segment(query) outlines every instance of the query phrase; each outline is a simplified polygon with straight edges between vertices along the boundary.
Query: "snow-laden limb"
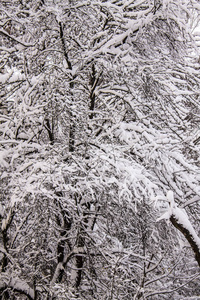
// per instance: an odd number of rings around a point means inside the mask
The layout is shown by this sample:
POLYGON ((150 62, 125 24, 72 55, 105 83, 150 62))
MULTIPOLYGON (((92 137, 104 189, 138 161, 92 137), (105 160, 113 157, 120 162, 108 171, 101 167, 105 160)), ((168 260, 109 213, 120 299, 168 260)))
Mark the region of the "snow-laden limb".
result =
POLYGON ((178 207, 177 206, 174 200, 174 196, 172 191, 168 191, 167 196, 167 200, 169 203, 169 208, 158 220, 158 221, 162 219, 169 219, 174 226, 183 234, 189 243, 192 249, 195 254, 195 258, 198 263, 199 267, 200 265, 200 239, 196 233, 192 225, 189 220, 185 210, 178 207))
POLYGON ((27 296, 29 300, 30 299, 35 299, 35 294, 34 289, 31 288, 27 283, 22 280, 21 280, 18 278, 11 278, 9 281, 2 277, 0 277, 0 293, 8 288, 10 288, 19 293, 27 296))

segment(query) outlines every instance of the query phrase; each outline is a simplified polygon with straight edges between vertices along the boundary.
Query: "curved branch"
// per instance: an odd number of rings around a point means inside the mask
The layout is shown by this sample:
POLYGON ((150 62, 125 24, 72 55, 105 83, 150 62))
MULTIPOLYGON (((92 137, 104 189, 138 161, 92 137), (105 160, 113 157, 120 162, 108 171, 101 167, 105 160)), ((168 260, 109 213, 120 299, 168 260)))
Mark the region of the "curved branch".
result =
POLYGON ((193 235, 192 234, 188 229, 184 227, 184 225, 179 222, 175 215, 172 214, 170 218, 171 223, 183 234, 189 243, 195 255, 195 258, 200 268, 200 244, 199 246, 196 240, 195 240, 193 235))

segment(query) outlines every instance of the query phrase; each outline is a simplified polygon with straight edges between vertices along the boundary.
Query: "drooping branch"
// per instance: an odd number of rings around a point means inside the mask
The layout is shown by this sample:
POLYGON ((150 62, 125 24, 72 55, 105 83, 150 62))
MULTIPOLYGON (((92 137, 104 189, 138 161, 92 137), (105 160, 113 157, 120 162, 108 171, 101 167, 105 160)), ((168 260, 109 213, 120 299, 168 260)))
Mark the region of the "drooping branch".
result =
POLYGON ((179 222, 175 215, 172 214, 170 218, 171 223, 183 234, 189 243, 195 255, 195 258, 200 268, 200 245, 198 245, 192 234, 188 229, 184 227, 184 225, 179 222))
POLYGON ((157 220, 165 219, 169 219, 174 226, 183 234, 189 243, 195 255, 195 258, 200 268, 200 239, 197 235, 191 223, 190 222, 188 217, 185 211, 177 206, 174 199, 174 195, 172 191, 168 191, 166 198, 169 204, 169 209, 157 220))

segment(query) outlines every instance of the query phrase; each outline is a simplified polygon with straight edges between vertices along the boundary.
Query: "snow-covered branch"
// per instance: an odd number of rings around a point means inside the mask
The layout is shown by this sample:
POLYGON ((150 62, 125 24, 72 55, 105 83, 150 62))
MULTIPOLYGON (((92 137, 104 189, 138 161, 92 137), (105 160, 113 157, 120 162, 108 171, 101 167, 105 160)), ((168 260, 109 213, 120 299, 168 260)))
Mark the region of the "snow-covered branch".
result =
POLYGON ((163 214, 158 220, 165 219, 169 219, 174 226, 183 234, 189 243, 195 255, 195 258, 198 263, 199 267, 200 265, 200 239, 196 233, 184 209, 177 207, 177 205, 174 200, 174 196, 172 191, 168 191, 167 196, 167 200, 169 203, 169 207, 168 211, 163 214))

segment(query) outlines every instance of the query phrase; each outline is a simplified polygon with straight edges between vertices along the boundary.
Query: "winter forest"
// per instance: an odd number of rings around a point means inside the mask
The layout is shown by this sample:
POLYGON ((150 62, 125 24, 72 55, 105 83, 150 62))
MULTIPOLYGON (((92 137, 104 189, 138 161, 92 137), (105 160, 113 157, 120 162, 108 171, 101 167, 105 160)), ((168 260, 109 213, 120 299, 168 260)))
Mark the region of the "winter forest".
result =
POLYGON ((84 300, 157 300, 164 299, 179 300, 200 299, 200 103, 200 2, 192 0, 0 0, 0 7, 0 299, 25 300, 84 300))

